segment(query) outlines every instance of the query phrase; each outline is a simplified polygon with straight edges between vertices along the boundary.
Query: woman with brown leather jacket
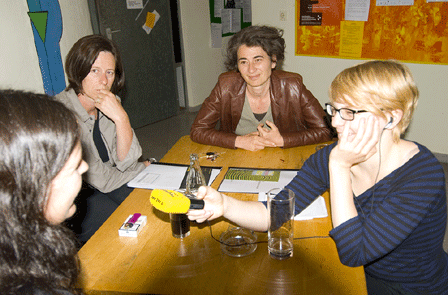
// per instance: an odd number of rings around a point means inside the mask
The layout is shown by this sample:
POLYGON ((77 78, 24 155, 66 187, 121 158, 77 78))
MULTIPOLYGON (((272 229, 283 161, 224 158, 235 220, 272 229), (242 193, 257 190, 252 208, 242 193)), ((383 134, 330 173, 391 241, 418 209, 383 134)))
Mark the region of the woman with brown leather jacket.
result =
POLYGON ((228 44, 226 66, 229 71, 220 75, 218 82, 208 98, 204 102, 192 126, 190 135, 192 140, 200 143, 230 148, 240 148, 253 151, 261 150, 267 147, 291 147, 312 144, 331 140, 331 132, 328 126, 325 112, 313 94, 303 85, 302 77, 298 74, 275 69, 284 59, 285 42, 282 37, 283 31, 272 27, 262 26, 250 26, 231 37, 228 44), (214 127, 220 122, 218 130, 214 127))

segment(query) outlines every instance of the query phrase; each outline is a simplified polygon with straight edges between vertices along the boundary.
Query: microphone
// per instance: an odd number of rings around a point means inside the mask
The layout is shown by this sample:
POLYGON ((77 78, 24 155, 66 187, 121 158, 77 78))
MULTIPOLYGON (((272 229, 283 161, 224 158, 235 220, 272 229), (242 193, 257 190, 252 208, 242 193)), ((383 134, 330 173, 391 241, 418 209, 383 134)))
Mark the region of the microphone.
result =
POLYGON ((182 214, 187 212, 190 209, 203 209, 204 205, 204 201, 197 199, 191 199, 187 197, 182 193, 177 191, 171 190, 158 189, 154 189, 151 193, 150 197, 150 201, 153 206, 157 209, 163 212, 168 213, 182 214))

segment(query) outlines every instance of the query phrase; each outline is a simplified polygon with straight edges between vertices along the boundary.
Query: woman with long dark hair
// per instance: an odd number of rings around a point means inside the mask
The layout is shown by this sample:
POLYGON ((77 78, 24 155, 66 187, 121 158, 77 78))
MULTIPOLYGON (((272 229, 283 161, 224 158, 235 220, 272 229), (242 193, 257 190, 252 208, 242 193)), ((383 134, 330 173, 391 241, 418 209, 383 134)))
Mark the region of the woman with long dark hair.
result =
POLYGON ((79 271, 77 256, 76 240, 71 231, 61 224, 67 218, 74 214, 76 207, 73 202, 81 188, 82 180, 81 175, 88 169, 88 165, 82 159, 79 128, 74 115, 62 104, 53 100, 45 95, 3 89, 0 93, 0 245, 0 293, 4 295, 31 294, 78 294, 75 285, 79 271))

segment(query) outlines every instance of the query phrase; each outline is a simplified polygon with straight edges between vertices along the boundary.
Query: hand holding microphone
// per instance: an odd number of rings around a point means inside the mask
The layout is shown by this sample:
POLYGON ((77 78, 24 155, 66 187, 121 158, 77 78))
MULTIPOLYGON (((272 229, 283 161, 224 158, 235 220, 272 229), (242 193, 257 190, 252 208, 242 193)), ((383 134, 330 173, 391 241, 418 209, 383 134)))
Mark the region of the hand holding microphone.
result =
POLYGON ((163 212, 167 213, 171 213, 182 214, 187 213, 188 210, 193 209, 204 209, 204 201, 197 199, 190 199, 180 192, 172 190, 154 189, 151 193, 150 200, 151 204, 157 209, 163 212))
POLYGON ((214 189, 210 187, 203 186, 199 188, 197 195, 198 199, 190 199, 178 191, 156 189, 152 191, 150 198, 151 204, 157 209, 166 213, 187 213, 189 219, 201 223, 207 220, 212 220, 224 215, 224 196, 214 189), (195 210, 188 211, 193 208, 195 210))

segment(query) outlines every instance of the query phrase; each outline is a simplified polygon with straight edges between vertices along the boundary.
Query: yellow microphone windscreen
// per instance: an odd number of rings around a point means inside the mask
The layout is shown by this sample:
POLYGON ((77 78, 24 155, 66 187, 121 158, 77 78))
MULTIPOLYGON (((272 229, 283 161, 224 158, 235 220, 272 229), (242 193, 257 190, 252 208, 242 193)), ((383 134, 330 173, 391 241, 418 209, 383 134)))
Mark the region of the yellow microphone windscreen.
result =
POLYGON ((180 192, 172 190, 154 189, 151 193, 150 197, 150 201, 153 206, 157 209, 163 212, 168 213, 175 213, 179 214, 186 213, 190 209, 201 209, 205 206, 203 200, 194 199, 190 199, 180 192))

